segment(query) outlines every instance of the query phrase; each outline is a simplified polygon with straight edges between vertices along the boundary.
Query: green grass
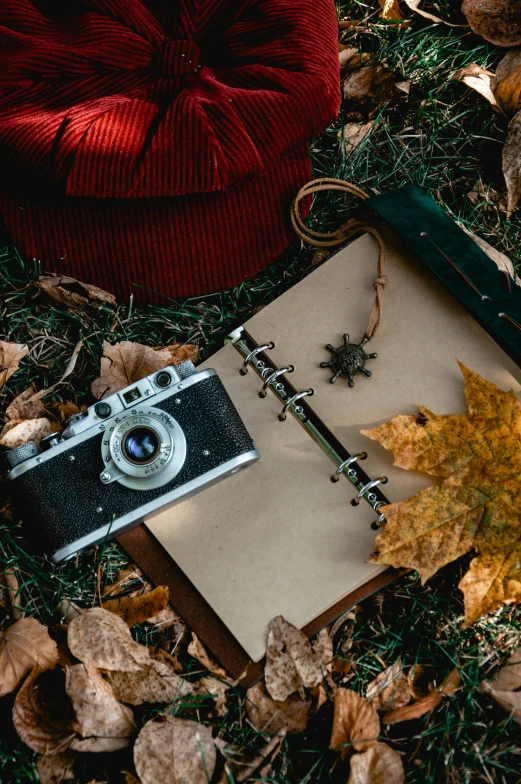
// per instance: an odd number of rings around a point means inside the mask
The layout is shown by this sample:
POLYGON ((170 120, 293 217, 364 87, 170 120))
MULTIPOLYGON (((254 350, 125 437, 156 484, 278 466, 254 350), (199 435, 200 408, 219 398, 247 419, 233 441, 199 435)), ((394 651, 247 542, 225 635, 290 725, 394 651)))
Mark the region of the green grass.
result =
MULTIPOLYGON (((371 135, 347 158, 339 145, 338 132, 349 118, 344 106, 338 121, 313 142, 312 153, 315 174, 347 178, 374 194, 414 182, 426 187, 446 211, 517 262, 521 237, 518 213, 509 223, 498 207, 484 202, 474 207, 466 195, 478 180, 504 195, 500 153, 507 128, 482 99, 450 79, 455 70, 473 61, 494 68, 503 53, 465 30, 436 26, 416 17, 407 31, 379 21, 376 0, 365 2, 343 2, 342 15, 367 21, 359 31, 346 31, 343 40, 386 62, 403 79, 411 79, 410 100, 394 99, 378 110, 371 135)), ((361 620, 356 624, 349 656, 353 663, 346 685, 362 694, 368 682, 400 656, 405 668, 421 663, 439 684, 454 665, 461 669, 463 687, 427 717, 382 729, 382 738, 403 754, 407 784, 521 782, 520 727, 478 690, 479 684, 521 641, 521 610, 510 606, 467 629, 461 629, 462 605, 457 585, 464 563, 450 565, 423 587, 410 575, 363 604, 361 620)), ((135 308, 131 302, 121 303, 116 312, 108 308, 71 313, 40 295, 33 283, 40 270, 36 262, 23 262, 6 241, 0 244, 0 313, 2 338, 30 344, 31 354, 7 384, 0 406, 3 411, 14 396, 32 381, 41 389, 59 379, 78 340, 85 342, 73 375, 45 400, 91 404, 90 383, 97 376, 103 341, 131 340, 162 346, 175 341, 197 342, 204 358, 221 346, 227 333, 310 271, 313 252, 295 240, 285 254, 255 279, 226 292, 157 307, 135 308)), ((98 603, 98 587, 110 582, 127 560, 115 544, 94 550, 59 568, 25 553, 20 530, 6 520, 0 535, 0 569, 16 565, 22 578, 19 604, 45 623, 58 624, 60 601, 66 596, 84 607, 98 603)), ((288 738, 266 783, 297 784, 346 783, 348 772, 328 746, 333 707, 327 703, 301 735, 288 738)), ((231 694, 229 715, 221 719, 210 716, 209 700, 175 703, 167 709, 211 723, 228 742, 246 752, 259 748, 265 740, 246 721, 244 695, 239 688, 231 694)), ((2 728, 0 743, 0 783, 36 781, 31 752, 19 741, 10 726, 11 698, 0 701, 2 728)), ((132 768, 129 752, 94 758, 84 754, 78 763, 79 781, 121 781, 119 771, 132 768)), ((326 193, 315 202, 310 222, 315 228, 335 227, 353 204, 326 193)), ((439 13, 459 22, 458 3, 440 2, 439 13)), ((157 631, 144 625, 135 630, 139 641, 157 642, 157 631)), ((139 721, 147 719, 155 709, 136 710, 139 721)), ((198 665, 182 654, 186 667, 194 673, 198 665)), ((5 626, 11 622, 5 609, 0 609, 0 619, 5 626)))

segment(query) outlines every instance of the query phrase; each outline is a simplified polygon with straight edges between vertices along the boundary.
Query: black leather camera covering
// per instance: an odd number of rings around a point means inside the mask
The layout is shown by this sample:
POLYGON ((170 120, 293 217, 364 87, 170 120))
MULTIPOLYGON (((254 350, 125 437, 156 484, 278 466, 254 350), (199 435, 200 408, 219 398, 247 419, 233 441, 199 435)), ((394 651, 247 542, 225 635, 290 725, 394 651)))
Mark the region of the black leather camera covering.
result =
POLYGON ((160 509, 160 500, 165 494, 234 458, 255 448, 252 440, 219 378, 214 375, 195 384, 157 404, 151 399, 149 404, 172 415, 183 429, 187 444, 186 460, 182 468, 172 482, 153 490, 136 490, 127 488, 116 482, 106 486, 101 483, 99 476, 104 467, 101 457, 101 441, 104 436, 93 426, 91 438, 27 471, 12 481, 12 489, 23 523, 24 534, 30 546, 49 555, 145 504, 157 500, 160 509), (174 404, 176 397, 182 398, 182 405, 174 404), (73 462, 68 458, 72 453, 76 457, 73 462), (203 450, 209 450, 209 456, 203 456, 203 450), (96 511, 96 507, 102 507, 102 514, 96 511))

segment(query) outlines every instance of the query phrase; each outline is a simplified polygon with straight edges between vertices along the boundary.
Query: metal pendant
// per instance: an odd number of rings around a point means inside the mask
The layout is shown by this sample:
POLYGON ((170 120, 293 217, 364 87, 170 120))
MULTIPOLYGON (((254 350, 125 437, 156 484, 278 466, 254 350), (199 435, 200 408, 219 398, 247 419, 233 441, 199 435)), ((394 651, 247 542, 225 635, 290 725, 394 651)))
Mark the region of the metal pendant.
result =
POLYGON ((366 353, 364 347, 371 339, 365 336, 358 344, 349 343, 349 336, 346 332, 343 336, 344 344, 335 349, 331 344, 327 344, 326 348, 330 351, 332 355, 329 361, 320 363, 320 367, 330 367, 333 371, 334 375, 329 379, 329 383, 333 383, 340 377, 346 377, 348 380, 348 387, 354 387, 354 377, 361 373, 368 377, 372 375, 371 371, 365 368, 366 360, 377 358, 378 353, 366 353))

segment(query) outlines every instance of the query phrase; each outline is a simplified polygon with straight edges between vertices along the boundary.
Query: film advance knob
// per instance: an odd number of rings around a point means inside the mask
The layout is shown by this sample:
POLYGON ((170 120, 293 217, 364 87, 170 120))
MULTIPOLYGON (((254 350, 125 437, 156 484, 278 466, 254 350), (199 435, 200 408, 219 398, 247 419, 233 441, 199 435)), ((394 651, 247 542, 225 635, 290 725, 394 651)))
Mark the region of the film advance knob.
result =
POLYGON ((14 448, 7 453, 6 458, 11 469, 28 459, 36 456, 40 453, 40 449, 34 441, 30 441, 26 443, 14 448))

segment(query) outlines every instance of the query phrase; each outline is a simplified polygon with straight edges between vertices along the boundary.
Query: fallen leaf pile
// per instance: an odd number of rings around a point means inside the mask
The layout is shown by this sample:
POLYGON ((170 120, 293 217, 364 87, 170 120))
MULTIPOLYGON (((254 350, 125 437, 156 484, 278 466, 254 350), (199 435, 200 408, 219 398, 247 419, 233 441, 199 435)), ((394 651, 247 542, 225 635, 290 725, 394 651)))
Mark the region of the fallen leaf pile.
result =
POLYGON ((391 421, 363 433, 395 453, 394 464, 404 469, 421 471, 443 479, 440 484, 426 489, 406 501, 395 503, 383 508, 388 523, 376 539, 377 550, 370 558, 371 562, 417 569, 424 582, 444 565, 473 549, 476 554, 459 586, 465 595, 465 619, 468 624, 508 602, 521 601, 521 502, 520 485, 521 455, 521 404, 512 390, 505 392, 460 364, 464 378, 469 414, 439 416, 424 408, 412 416, 395 416, 391 421))

